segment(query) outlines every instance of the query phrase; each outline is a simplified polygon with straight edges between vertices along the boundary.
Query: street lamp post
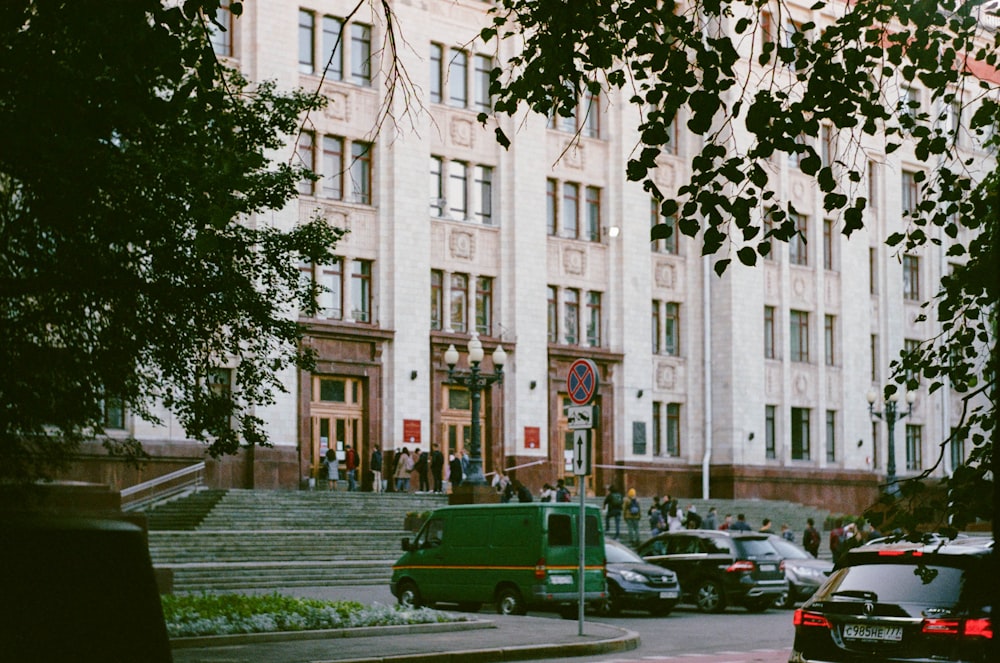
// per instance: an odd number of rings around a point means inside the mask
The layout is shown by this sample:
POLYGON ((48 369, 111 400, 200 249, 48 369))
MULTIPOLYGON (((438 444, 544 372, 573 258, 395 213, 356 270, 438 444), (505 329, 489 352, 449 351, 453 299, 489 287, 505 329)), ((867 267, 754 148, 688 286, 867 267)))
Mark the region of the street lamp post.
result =
POLYGON ((481 395, 482 390, 494 384, 503 384, 503 369, 506 359, 506 353, 499 344, 492 355, 494 374, 483 374, 480 370, 480 364, 484 356, 484 350, 477 334, 473 333, 468 345, 469 371, 460 371, 455 369, 459 359, 459 354, 454 345, 450 345, 443 356, 448 369, 448 382, 465 387, 469 390, 471 401, 471 424, 469 470, 462 482, 463 486, 467 484, 474 487, 487 485, 482 468, 480 419, 481 395))
POLYGON ((907 410, 903 412, 898 411, 900 396, 898 391, 894 392, 884 403, 883 412, 874 411, 874 406, 879 396, 873 389, 867 393, 870 415, 886 422, 888 430, 887 483, 887 493, 896 498, 899 494, 899 489, 896 480, 896 471, 894 437, 894 426, 896 422, 903 419, 912 413, 912 405, 916 398, 915 391, 906 391, 905 400, 907 404, 907 410))

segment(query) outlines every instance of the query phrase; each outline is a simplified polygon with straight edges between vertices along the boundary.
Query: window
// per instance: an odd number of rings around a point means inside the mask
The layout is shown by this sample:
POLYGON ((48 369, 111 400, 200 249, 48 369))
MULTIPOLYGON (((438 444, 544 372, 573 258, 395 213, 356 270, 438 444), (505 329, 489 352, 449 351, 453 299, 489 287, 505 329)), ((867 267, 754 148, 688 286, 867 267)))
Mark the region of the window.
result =
POLYGON ((431 43, 430 52, 430 99, 432 103, 441 103, 443 100, 442 94, 444 77, 443 68, 443 47, 439 44, 431 43))
POLYGON ((564 293, 564 343, 574 345, 579 342, 579 310, 580 300, 579 291, 575 289, 566 289, 564 293))
POLYGON ((796 362, 809 362, 809 335, 808 312, 796 311, 790 311, 790 335, 791 351, 790 360, 796 362))
POLYGON ((666 415, 667 416, 666 437, 666 456, 680 457, 680 427, 681 423, 680 416, 680 404, 674 403, 668 403, 666 415))
POLYGON ((669 238, 657 240, 651 243, 651 247, 654 252, 661 252, 675 255, 679 253, 679 234, 678 219, 676 214, 666 217, 660 216, 660 208, 661 202, 655 198, 651 198, 650 211, 650 222, 652 227, 662 223, 669 225, 671 229, 671 233, 669 238))
POLYGON ((321 182, 321 193, 323 197, 338 200, 343 200, 343 175, 344 139, 336 136, 324 136, 322 143, 322 168, 323 176, 321 182))
POLYGON ((598 138, 600 133, 600 95, 592 93, 588 90, 584 95, 583 109, 584 115, 582 119, 582 135, 589 138, 598 138))
MULTIPOLYGON (((904 359, 909 358, 915 358, 920 348, 920 341, 915 339, 904 339, 904 350, 903 348, 904 359)), ((919 379, 919 373, 913 370, 908 368, 906 372, 906 378, 908 382, 913 382, 919 379)))
POLYGON ((869 270, 870 290, 870 294, 874 295, 878 294, 878 272, 877 268, 878 264, 878 260, 877 249, 874 247, 869 247, 869 270))
POLYGON ((430 207, 430 215, 437 217, 443 217, 446 205, 443 172, 443 165, 441 157, 431 156, 430 163, 430 187, 429 191, 430 207))
POLYGON ((899 109, 900 115, 908 117, 915 120, 919 112, 920 106, 919 93, 915 88, 908 86, 903 86, 900 97, 900 105, 899 109))
POLYGON ((653 354, 660 354, 661 350, 661 334, 662 330, 661 321, 661 302, 657 300, 653 300, 652 304, 651 319, 651 328, 652 347, 651 349, 653 354))
POLYGON ((661 415, 662 406, 661 402, 653 401, 652 408, 653 425, 652 429, 653 443, 653 456, 661 456, 664 454, 663 439, 663 428, 661 419, 661 415))
POLYGON ((125 429, 125 410, 123 398, 116 396, 112 396, 103 399, 101 404, 102 412, 102 426, 106 429, 125 429))
POLYGON ((556 287, 552 286, 548 286, 547 291, 547 330, 548 342, 553 343, 557 343, 559 338, 558 333, 558 292, 556 287))
POLYGON ((874 383, 880 383, 879 368, 879 364, 878 335, 872 334, 870 338, 871 377, 871 381, 874 383))
POLYGON ((878 163, 870 159, 867 163, 868 191, 868 207, 874 216, 878 217, 878 209, 880 200, 879 193, 879 168, 878 163))
POLYGON ((579 234, 579 185, 572 183, 563 183, 562 210, 562 226, 560 236, 567 238, 577 238, 579 234))
POLYGON ((492 107, 492 101, 489 90, 490 84, 490 73, 494 67, 492 57, 483 55, 475 55, 474 60, 475 65, 474 78, 474 105, 477 110, 484 111, 489 111, 492 107))
MULTIPOLYGON (((297 157, 301 165, 310 171, 315 171, 315 163, 313 146, 314 140, 312 132, 302 132, 299 136, 296 149, 297 157)), ((301 195, 313 195, 314 191, 314 182, 311 178, 303 177, 298 184, 298 193, 301 195)))
POLYGON ((950 454, 950 458, 952 471, 965 465, 965 448, 964 439, 960 437, 957 429, 951 428, 951 438, 949 446, 950 454))
POLYGON ((789 259, 791 264, 804 266, 808 265, 808 248, 807 244, 808 232, 808 222, 807 217, 792 213, 791 218, 794 223, 796 233, 789 239, 789 259))
POLYGON ((826 410, 826 462, 831 463, 836 462, 836 412, 831 410, 826 410))
POLYGON ((832 127, 828 125, 822 125, 820 137, 820 152, 821 166, 826 167, 831 167, 833 163, 836 154, 835 135, 832 127))
POLYGON ((678 303, 668 302, 665 304, 664 327, 664 353, 673 356, 678 356, 680 353, 680 327, 679 310, 680 306, 678 303))
POLYGON ((904 216, 911 214, 916 214, 919 203, 919 184, 917 180, 916 173, 909 171, 903 171, 901 175, 901 211, 904 216))
POLYGON ((458 220, 463 220, 467 218, 468 204, 468 164, 458 161, 450 161, 448 167, 449 175, 447 201, 451 218, 458 220))
POLYGON ((680 154, 680 132, 679 111, 666 127, 667 141, 662 147, 664 153, 676 156, 680 154))
POLYGON ((476 282, 476 330, 479 335, 492 336, 493 281, 492 277, 477 277, 476 282))
POLYGON ((907 254, 903 256, 902 262, 903 272, 903 296, 905 300, 916 301, 920 301, 920 280, 919 257, 907 254))
POLYGON ((449 105, 456 107, 465 108, 468 103, 468 55, 464 50, 452 48, 449 53, 448 72, 449 105))
POLYGON ((468 318, 467 309, 469 282, 469 277, 464 274, 456 274, 451 274, 450 285, 450 327, 453 331, 462 333, 467 331, 467 322, 468 318))
POLYGON ((557 182, 552 179, 547 179, 546 186, 547 235, 551 236, 555 236, 557 231, 558 197, 557 190, 557 182))
POLYGON ((872 429, 872 439, 873 443, 872 450, 872 467, 876 469, 880 468, 880 433, 879 422, 876 421, 871 423, 872 429))
POLYGON ((806 408, 799 408, 793 407, 791 410, 791 456, 793 460, 810 460, 810 410, 806 408))
POLYGON ((356 85, 371 86, 371 27, 363 24, 351 24, 351 70, 352 80, 356 85))
POLYGON ((342 262, 341 258, 335 258, 332 264, 314 267, 316 271, 315 279, 321 290, 318 296, 318 314, 321 318, 339 320, 343 318, 343 273, 342 262))
POLYGON ((431 270, 431 295, 430 328, 433 330, 441 330, 443 319, 443 272, 440 270, 431 270))
POLYGON ((825 362, 827 366, 835 366, 835 316, 831 315, 824 315, 824 336, 825 362))
POLYGON ((217 24, 207 21, 209 35, 215 54, 221 57, 232 57, 234 53, 233 43, 234 27, 234 18, 230 8, 229 0, 222 0, 215 14, 215 20, 217 24))
POLYGON ((768 405, 765 408, 765 459, 776 459, 776 406, 768 405))
POLYGON ((922 427, 918 425, 907 424, 906 427, 906 471, 920 471, 922 468, 922 427))
POLYGON ((352 286, 351 290, 352 308, 352 316, 357 322, 372 323, 372 290, 371 286, 372 272, 372 262, 367 260, 353 260, 352 265, 352 286))
POLYGON ((962 126, 962 110, 961 103, 957 101, 951 101, 947 107, 947 124, 946 129, 949 133, 951 139, 955 145, 963 146, 966 145, 961 132, 962 126))
MULTIPOLYGON (((805 152, 793 151, 788 153, 787 158, 788 166, 791 168, 800 168, 801 161, 805 158, 806 154, 805 152)), ((796 135, 795 142, 795 146, 805 146, 805 138, 803 134, 796 135)))
POLYGON ((601 189, 589 186, 585 188, 586 230, 587 239, 593 242, 600 241, 601 225, 601 218, 600 214, 601 204, 601 189))
POLYGON ((761 243, 767 244, 767 250, 763 257, 769 261, 777 261, 777 256, 773 237, 774 227, 774 220, 771 214, 766 213, 762 220, 762 228, 763 234, 761 243))
POLYGON ((587 293, 587 326, 586 330, 587 338, 587 345, 591 347, 601 347, 601 341, 602 314, 601 307, 601 293, 592 291, 587 293))
POLYGON ((299 18, 298 25, 298 49, 299 71, 306 74, 312 74, 315 70, 314 31, 314 25, 315 19, 313 13, 301 9, 298 14, 299 18))
POLYGON ((322 20, 322 37, 323 59, 321 63, 325 68, 325 76, 328 80, 341 81, 343 77, 343 52, 342 39, 343 23, 341 19, 325 15, 322 20))
POLYGON ((474 170, 475 174, 475 186, 473 196, 473 201, 476 221, 484 225, 492 225, 493 221, 492 214, 492 195, 493 167, 477 165, 474 170))
POLYGON ((776 359, 776 344, 775 331, 776 327, 775 314, 775 307, 771 306, 764 306, 764 357, 768 359, 776 359))
MULTIPOLYGON (((207 378, 207 382, 212 398, 219 401, 225 408, 227 412, 231 411, 232 403, 233 370, 228 368, 213 368, 208 371, 207 378)), ((220 430, 229 430, 232 424, 231 420, 227 414, 217 424, 220 430)), ((220 411, 216 408, 215 412, 220 411)))
POLYGON ((834 222, 830 219, 823 219, 823 265, 825 270, 831 271, 835 271, 835 245, 834 222))
POLYGON ((349 169, 351 181, 352 202, 368 205, 372 203, 372 147, 371 143, 353 142, 351 146, 352 161, 349 169))

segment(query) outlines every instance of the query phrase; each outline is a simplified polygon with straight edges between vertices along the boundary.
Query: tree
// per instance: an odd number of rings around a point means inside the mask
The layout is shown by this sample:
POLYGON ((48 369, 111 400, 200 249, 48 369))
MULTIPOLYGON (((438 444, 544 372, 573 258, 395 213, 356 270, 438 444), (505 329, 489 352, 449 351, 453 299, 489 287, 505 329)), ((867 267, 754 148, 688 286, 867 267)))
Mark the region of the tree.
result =
MULTIPOLYGON (((161 403, 174 412, 190 437, 204 441, 212 455, 235 452, 242 444, 268 444, 254 407, 272 402, 285 368, 309 366, 310 355, 299 346, 300 330, 293 313, 315 306, 315 286, 299 285, 300 263, 328 263, 341 232, 318 219, 283 231, 264 212, 281 209, 296 193, 296 182, 312 175, 298 167, 270 159, 297 129, 299 117, 322 103, 307 93, 280 94, 270 82, 254 84, 218 64, 207 35, 220 0, 103 2, 99 0, 13 0, 0 5, 0 289, 0 480, 49 477, 84 440, 102 435, 107 409, 123 407, 152 422, 161 403), (235 370, 232 389, 221 389, 212 379, 223 365, 235 370)), ((138 454, 135 441, 109 448, 138 454)))
MULTIPOLYGON (((965 262, 946 279, 925 315, 936 317, 944 332, 898 360, 886 397, 921 376, 932 391, 948 387, 962 394, 966 408, 962 423, 952 434, 974 445, 967 464, 948 478, 946 498, 936 503, 920 501, 924 485, 915 479, 904 482, 902 503, 888 499, 870 514, 883 526, 913 528, 942 513, 953 528, 996 513, 994 439, 996 418, 998 264, 997 160, 961 160, 958 143, 970 139, 993 151, 998 145, 999 34, 988 26, 984 0, 842 2, 819 0, 810 6, 778 0, 592 0, 588 2, 500 0, 491 9, 492 23, 481 31, 481 39, 514 52, 507 65, 490 74, 495 115, 515 115, 524 107, 544 115, 571 116, 586 96, 613 89, 642 110, 639 137, 626 173, 659 200, 663 217, 678 216, 679 232, 702 239, 704 255, 719 255, 714 270, 721 276, 735 258, 750 267, 770 251, 772 239, 787 241, 796 234, 794 206, 774 188, 770 159, 793 157, 821 190, 826 214, 837 219, 847 237, 864 226, 865 174, 871 142, 878 139, 887 155, 905 146, 927 167, 914 178, 921 187, 920 200, 904 217, 906 231, 885 238, 902 251, 944 242, 949 256, 965 262), (682 109, 688 130, 702 137, 702 150, 690 160, 690 179, 671 198, 659 190, 652 175, 682 109), (922 107, 907 94, 910 87, 918 85, 930 92, 931 105, 922 107), (844 147, 831 155, 822 149, 832 143, 844 147)), ((655 225, 650 239, 670 237, 671 224, 655 225)), ((508 146, 511 139, 498 127, 497 140, 508 146)))

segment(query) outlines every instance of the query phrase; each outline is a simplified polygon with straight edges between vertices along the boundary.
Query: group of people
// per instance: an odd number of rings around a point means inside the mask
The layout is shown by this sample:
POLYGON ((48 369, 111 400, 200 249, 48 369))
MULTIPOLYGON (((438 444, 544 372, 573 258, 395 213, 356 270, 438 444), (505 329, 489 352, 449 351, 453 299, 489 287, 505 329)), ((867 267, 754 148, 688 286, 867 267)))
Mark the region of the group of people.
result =
MULTIPOLYGON (((500 470, 493 474, 491 485, 499 493, 501 503, 508 503, 516 499, 519 503, 534 502, 534 497, 530 489, 518 480, 510 478, 500 470)), ((564 479, 559 479, 555 487, 545 482, 537 500, 543 502, 570 502, 570 490, 566 487, 564 479)))
MULTIPOLYGON (((428 452, 417 449, 412 453, 405 446, 395 456, 387 478, 383 472, 385 462, 379 445, 374 445, 369 462, 369 470, 372 475, 372 491, 378 493, 386 491, 391 477, 396 492, 410 492, 411 473, 417 471, 419 479, 417 493, 428 493, 443 494, 445 478, 449 481, 452 487, 459 485, 467 474, 468 460, 467 451, 461 458, 449 453, 447 476, 445 472, 445 458, 435 443, 428 452), (430 484, 433 477, 433 488, 430 484)), ((328 448, 322 460, 322 475, 326 478, 329 490, 336 490, 340 476, 340 459, 334 448, 328 448)), ((344 446, 343 459, 349 491, 358 490, 358 475, 360 464, 357 452, 349 444, 344 446)))
POLYGON ((663 532, 687 529, 716 528, 717 510, 712 506, 704 519, 693 504, 688 505, 686 510, 682 510, 677 500, 668 495, 662 497, 654 496, 650 505, 644 510, 634 488, 624 493, 616 486, 608 486, 603 505, 605 516, 605 530, 608 535, 617 540, 621 538, 621 524, 623 520, 627 529, 628 542, 634 547, 639 545, 641 524, 643 517, 647 519, 651 537, 663 532), (612 524, 615 528, 612 534, 612 524))

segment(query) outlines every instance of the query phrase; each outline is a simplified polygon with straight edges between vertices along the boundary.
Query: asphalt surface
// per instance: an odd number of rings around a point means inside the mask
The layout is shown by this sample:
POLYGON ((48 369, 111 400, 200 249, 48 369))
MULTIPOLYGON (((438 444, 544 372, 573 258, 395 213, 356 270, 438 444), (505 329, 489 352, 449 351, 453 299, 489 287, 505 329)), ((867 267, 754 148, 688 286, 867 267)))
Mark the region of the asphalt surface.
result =
POLYGON ((591 656, 635 649, 639 646, 639 634, 613 625, 584 621, 582 636, 579 621, 526 616, 522 617, 479 614, 469 616, 475 621, 452 623, 286 633, 174 639, 174 663, 320 663, 433 662, 452 663, 474 661, 478 663, 575 656, 591 656))

